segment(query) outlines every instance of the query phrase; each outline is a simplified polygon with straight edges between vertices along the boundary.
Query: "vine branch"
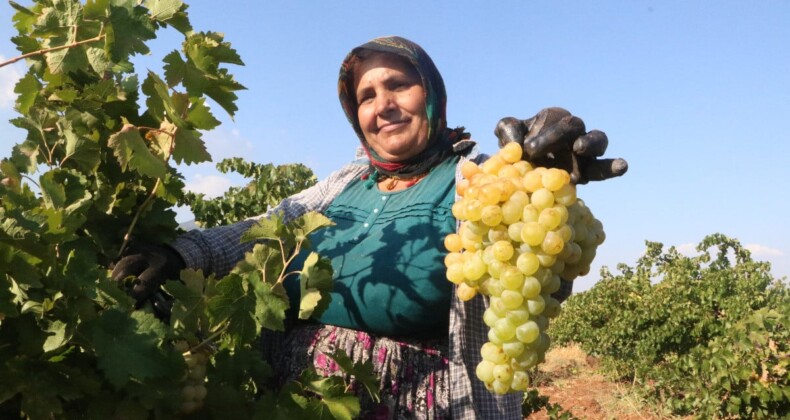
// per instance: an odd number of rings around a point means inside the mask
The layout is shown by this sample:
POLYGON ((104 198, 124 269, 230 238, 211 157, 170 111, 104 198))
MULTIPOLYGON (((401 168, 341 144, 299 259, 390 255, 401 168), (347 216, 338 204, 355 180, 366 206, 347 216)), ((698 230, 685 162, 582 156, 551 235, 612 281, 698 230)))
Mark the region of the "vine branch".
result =
POLYGON ((24 54, 10 59, 6 61, 0 63, 0 68, 12 64, 21 60, 40 55, 64 49, 73 48, 82 45, 103 40, 107 36, 101 33, 95 37, 88 39, 68 44, 55 47, 42 49, 24 54))

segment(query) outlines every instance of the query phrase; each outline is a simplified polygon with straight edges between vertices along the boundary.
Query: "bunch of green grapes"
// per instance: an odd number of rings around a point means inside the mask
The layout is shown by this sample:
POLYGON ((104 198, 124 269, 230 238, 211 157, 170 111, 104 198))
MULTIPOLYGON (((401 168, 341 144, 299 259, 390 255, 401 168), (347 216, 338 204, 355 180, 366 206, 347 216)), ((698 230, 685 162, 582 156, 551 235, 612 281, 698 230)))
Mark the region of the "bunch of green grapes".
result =
POLYGON ((521 160, 522 148, 516 143, 510 143, 480 165, 468 161, 461 168, 464 179, 456 185, 460 199, 453 204, 452 213, 460 222, 459 231, 445 237, 445 245, 449 252, 445 260, 447 278, 456 285, 456 295, 463 301, 472 299, 478 292, 488 296, 490 304, 484 314, 484 322, 489 327, 488 340, 481 348, 482 361, 476 368, 477 377, 494 393, 503 394, 514 391, 525 391, 529 385, 527 370, 542 361, 550 343, 546 330, 550 319, 559 315, 560 303, 550 295, 560 289, 562 279, 569 281, 588 272, 597 248, 605 239, 602 225, 576 195, 576 189, 566 171, 555 168, 532 167, 529 163, 521 160))
POLYGON ((182 399, 180 409, 183 414, 189 414, 198 410, 203 406, 207 391, 205 384, 206 378, 206 368, 208 361, 208 355, 205 351, 197 350, 190 350, 189 345, 185 340, 175 342, 174 346, 177 351, 181 352, 187 365, 188 370, 184 380, 181 395, 182 399))

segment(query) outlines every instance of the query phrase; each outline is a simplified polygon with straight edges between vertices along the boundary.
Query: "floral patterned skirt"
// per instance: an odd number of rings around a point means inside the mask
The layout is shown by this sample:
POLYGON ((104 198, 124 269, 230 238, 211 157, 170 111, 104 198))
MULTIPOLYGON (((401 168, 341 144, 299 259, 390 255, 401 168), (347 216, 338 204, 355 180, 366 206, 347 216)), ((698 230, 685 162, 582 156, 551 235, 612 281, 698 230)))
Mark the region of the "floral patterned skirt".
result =
POLYGON ((380 402, 373 401, 364 388, 352 380, 352 388, 360 398, 362 419, 450 419, 448 340, 398 340, 374 336, 364 332, 334 326, 318 324, 299 324, 278 340, 276 345, 264 349, 277 376, 284 381, 297 378, 302 370, 312 363, 318 373, 326 376, 343 373, 331 357, 336 349, 343 349, 353 362, 372 362, 374 371, 380 378, 380 402))

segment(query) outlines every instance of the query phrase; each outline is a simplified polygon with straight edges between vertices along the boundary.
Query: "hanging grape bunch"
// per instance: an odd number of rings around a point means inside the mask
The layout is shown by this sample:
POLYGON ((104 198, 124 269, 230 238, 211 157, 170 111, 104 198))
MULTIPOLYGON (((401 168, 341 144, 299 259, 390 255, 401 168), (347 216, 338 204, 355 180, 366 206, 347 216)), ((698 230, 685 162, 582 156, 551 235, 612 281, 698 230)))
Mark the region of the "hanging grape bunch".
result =
POLYGON ((477 366, 476 374, 489 390, 498 394, 526 390, 530 384, 527 370, 542 361, 550 342, 545 332, 550 318, 559 315, 560 303, 550 295, 560 289, 561 279, 569 281, 588 272, 597 248, 605 239, 602 225, 578 197, 569 173, 563 169, 535 167, 522 159, 522 147, 517 143, 508 143, 481 165, 468 161, 461 167, 463 178, 457 185, 458 199, 451 210, 460 223, 459 231, 446 236, 445 245, 449 252, 445 260, 448 280, 457 285, 457 296, 465 302, 480 293, 489 297, 490 305, 484 314, 484 322, 489 327, 488 340, 481 348, 482 362, 477 366))

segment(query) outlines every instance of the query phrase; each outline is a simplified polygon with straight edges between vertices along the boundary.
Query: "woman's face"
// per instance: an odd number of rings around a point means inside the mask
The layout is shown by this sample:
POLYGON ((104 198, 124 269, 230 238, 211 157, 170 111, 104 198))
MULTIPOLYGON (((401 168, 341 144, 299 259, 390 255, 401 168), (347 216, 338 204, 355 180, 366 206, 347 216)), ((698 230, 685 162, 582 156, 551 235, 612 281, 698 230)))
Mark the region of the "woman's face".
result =
POLYGON ((395 56, 384 54, 376 54, 359 63, 355 71, 356 76, 354 85, 358 107, 357 115, 362 132, 370 147, 380 156, 389 161, 401 161, 416 155, 425 149, 428 143, 429 123, 426 112, 425 93, 419 74, 409 64, 395 56))

